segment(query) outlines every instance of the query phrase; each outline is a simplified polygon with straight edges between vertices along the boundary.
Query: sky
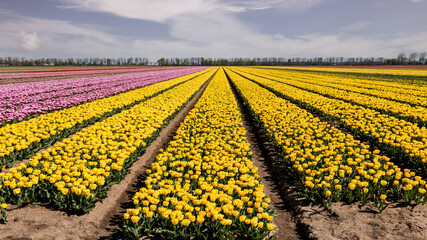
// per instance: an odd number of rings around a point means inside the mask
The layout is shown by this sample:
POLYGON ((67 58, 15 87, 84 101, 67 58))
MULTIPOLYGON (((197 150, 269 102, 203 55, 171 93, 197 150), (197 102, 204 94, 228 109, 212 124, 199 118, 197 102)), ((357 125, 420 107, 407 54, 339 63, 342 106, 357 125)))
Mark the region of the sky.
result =
POLYGON ((427 0, 230 0, 0 0, 0 56, 32 58, 107 57, 147 57, 151 62, 163 57, 201 57, 220 58, 243 57, 310 57, 396 57, 401 52, 427 52, 427 0))

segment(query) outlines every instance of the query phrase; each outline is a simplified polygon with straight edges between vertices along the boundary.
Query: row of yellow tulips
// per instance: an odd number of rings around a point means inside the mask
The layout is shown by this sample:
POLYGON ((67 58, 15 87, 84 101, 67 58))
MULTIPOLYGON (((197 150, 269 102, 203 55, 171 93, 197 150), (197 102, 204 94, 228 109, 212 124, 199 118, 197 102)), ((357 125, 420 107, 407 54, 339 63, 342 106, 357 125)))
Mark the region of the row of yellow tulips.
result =
POLYGON ((251 161, 252 155, 236 102, 222 68, 215 76, 200 99, 181 124, 172 141, 168 143, 166 149, 161 151, 147 171, 144 185, 133 197, 134 208, 128 209, 124 215, 122 230, 135 239, 139 239, 141 234, 152 235, 157 239, 263 239, 276 227, 271 223, 274 213, 268 207, 270 199, 266 198, 256 169, 251 161))
POLYGON ((416 124, 387 115, 371 109, 345 102, 341 100, 328 98, 324 96, 264 78, 252 76, 250 76, 251 79, 288 99, 303 105, 333 120, 338 121, 355 133, 376 142, 384 149, 397 159, 405 159, 405 161, 411 162, 427 172, 427 129, 424 127, 420 127, 416 124))
POLYGON ((7 207, 7 203, 5 203, 5 201, 3 197, 0 197, 0 220, 3 220, 1 221, 6 222, 7 220, 7 215, 6 211, 7 207))
POLYGON ((232 71, 226 70, 228 75, 249 107, 253 115, 259 122, 274 145, 283 158, 283 162, 291 169, 289 173, 299 182, 302 188, 302 193, 309 199, 322 202, 324 206, 328 207, 331 201, 343 201, 352 202, 358 200, 364 204, 370 201, 374 201, 380 212, 386 207, 386 197, 392 197, 398 199, 403 198, 409 203, 413 201, 417 203, 427 200, 425 196, 426 190, 426 182, 409 170, 402 170, 391 162, 388 157, 379 154, 378 150, 370 151, 368 145, 361 143, 348 134, 343 133, 327 123, 320 120, 305 110, 298 107, 289 101, 279 97, 270 91, 232 71))
MULTIPOLYGON (((280 75, 284 73, 291 75, 293 74, 297 74, 304 79, 310 79, 316 81, 316 83, 322 84, 326 86, 333 86, 339 88, 343 88, 352 87, 347 90, 349 90, 362 92, 370 89, 380 91, 378 92, 365 92, 368 94, 372 94, 379 93, 380 95, 389 92, 393 92, 401 94, 423 96, 427 96, 427 86, 425 85, 425 81, 414 81, 403 80, 397 81, 396 79, 384 77, 373 77, 368 74, 364 75, 355 76, 344 74, 320 73, 305 71, 287 71, 276 69, 271 69, 270 67, 268 75, 280 75), (314 75, 316 79, 312 79, 314 75)), ((411 73, 408 70, 407 73, 411 73)))
POLYGON ((7 201, 19 205, 30 203, 36 200, 49 202, 57 205, 61 208, 72 210, 78 213, 82 213, 90 211, 100 199, 104 198, 111 185, 121 181, 134 161, 144 152, 146 146, 157 136, 160 131, 203 85, 216 70, 212 67, 208 72, 145 101, 91 126, 41 152, 32 157, 27 164, 21 164, 15 168, 11 168, 8 173, 0 173, 0 196, 7 201))
POLYGON ((423 70, 418 70, 396 69, 389 69, 367 68, 347 68, 327 67, 269 67, 267 68, 297 70, 310 71, 329 73, 359 73, 369 75, 380 75, 401 76, 412 76, 427 77, 427 71, 423 70))
POLYGON ((403 103, 409 104, 413 106, 427 106, 427 88, 425 81, 421 84, 408 84, 408 80, 401 83, 397 83, 386 81, 377 81, 370 79, 366 79, 360 80, 354 76, 326 74, 303 72, 282 71, 276 70, 271 70, 271 72, 267 72, 264 74, 280 77, 287 76, 291 76, 305 82, 314 83, 323 86, 331 87, 356 93, 359 93, 363 95, 370 95, 376 97, 383 98, 403 103))
POLYGON ((12 124, 6 125, 0 128, 0 170, 10 166, 16 161, 29 157, 39 150, 80 130, 88 125, 99 121, 141 102, 157 93, 161 92, 195 77, 201 74, 206 74, 206 69, 205 71, 192 74, 173 79, 130 91, 65 109, 41 115, 32 119, 12 124))
MULTIPOLYGON (((419 106, 414 107, 408 104, 394 101, 382 98, 339 89, 334 86, 330 87, 324 84, 322 78, 319 79, 317 75, 312 74, 311 76, 304 76, 300 73, 293 73, 289 74, 288 72, 274 75, 269 74, 264 71, 255 71, 243 71, 246 73, 287 84, 304 90, 308 90, 329 97, 343 100, 377 110, 383 113, 395 116, 418 124, 422 126, 427 126, 427 108, 419 106)), ((423 99, 427 102, 427 97, 423 99)))

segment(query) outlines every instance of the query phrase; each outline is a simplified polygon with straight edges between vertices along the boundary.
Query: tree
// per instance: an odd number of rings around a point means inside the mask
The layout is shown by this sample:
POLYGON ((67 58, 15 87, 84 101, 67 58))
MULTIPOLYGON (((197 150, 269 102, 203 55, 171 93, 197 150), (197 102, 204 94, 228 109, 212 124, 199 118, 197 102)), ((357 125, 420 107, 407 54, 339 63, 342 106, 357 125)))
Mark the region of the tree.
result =
POLYGON ((127 60, 127 65, 133 65, 134 61, 135 60, 131 57, 130 56, 127 60))
POLYGON ((166 62, 165 63, 165 58, 159 58, 161 59, 157 59, 159 60, 157 61, 159 66, 164 66, 166 62))
POLYGON ((423 52, 419 54, 419 57, 418 62, 421 64, 425 64, 426 62, 426 57, 427 53, 425 52, 423 52))
POLYGON ((73 58, 69 58, 68 61, 68 65, 74 65, 74 59, 73 58))
POLYGON ((148 59, 144 57, 144 59, 143 57, 141 63, 142 61, 142 65, 148 65, 149 64, 149 60, 148 59))
POLYGON ((399 53, 399 54, 397 58, 397 60, 399 64, 403 64, 407 63, 407 58, 405 53, 403 52, 399 53))
POLYGON ((409 57, 409 61, 411 64, 415 64, 416 62, 417 56, 418 58, 418 53, 416 52, 412 52, 414 53, 411 53, 409 57))

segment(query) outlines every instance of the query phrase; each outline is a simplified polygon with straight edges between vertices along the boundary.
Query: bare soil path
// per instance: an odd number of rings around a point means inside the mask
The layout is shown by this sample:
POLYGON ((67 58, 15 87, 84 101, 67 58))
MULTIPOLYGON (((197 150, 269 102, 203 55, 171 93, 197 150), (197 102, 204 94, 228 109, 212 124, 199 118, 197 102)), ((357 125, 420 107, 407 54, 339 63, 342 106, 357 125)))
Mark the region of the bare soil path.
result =
POLYGON ((277 236, 277 239, 284 240, 295 240, 300 238, 297 232, 297 227, 294 219, 287 203, 283 201, 279 194, 280 190, 274 180, 268 168, 267 162, 270 157, 263 142, 259 135, 260 134, 255 123, 250 114, 239 97, 234 88, 232 88, 234 94, 241 114, 243 125, 246 131, 247 140, 250 144, 253 155, 253 161, 255 166, 258 167, 258 174, 262 180, 261 182, 264 186, 264 191, 267 197, 271 199, 271 206, 278 214, 273 223, 277 226, 273 233, 277 236))

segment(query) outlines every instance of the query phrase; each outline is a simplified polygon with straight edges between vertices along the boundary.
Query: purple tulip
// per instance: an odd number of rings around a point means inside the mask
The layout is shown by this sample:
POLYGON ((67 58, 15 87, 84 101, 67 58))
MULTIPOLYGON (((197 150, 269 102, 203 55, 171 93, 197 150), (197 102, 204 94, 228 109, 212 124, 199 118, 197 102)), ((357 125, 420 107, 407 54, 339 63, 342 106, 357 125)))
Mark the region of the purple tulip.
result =
POLYGON ((96 69, 91 70, 87 69, 79 70, 73 69, 69 70, 57 71, 54 70, 29 72, 11 73, 0 73, 0 79, 10 79, 25 78, 44 77, 65 76, 80 75, 97 74, 110 73, 133 72, 140 71, 163 70, 171 67, 145 67, 143 68, 126 68, 96 69))
POLYGON ((21 121, 28 116, 35 116, 46 112, 74 106, 80 104, 99 99, 137 88, 186 75, 207 69, 205 67, 191 67, 185 68, 157 71, 139 72, 105 76, 76 78, 69 79, 22 83, 0 85, 0 127, 6 123, 17 119, 21 121))

